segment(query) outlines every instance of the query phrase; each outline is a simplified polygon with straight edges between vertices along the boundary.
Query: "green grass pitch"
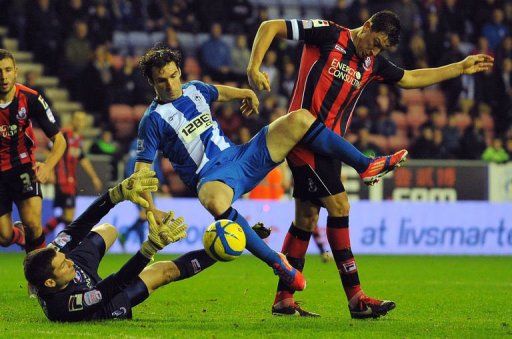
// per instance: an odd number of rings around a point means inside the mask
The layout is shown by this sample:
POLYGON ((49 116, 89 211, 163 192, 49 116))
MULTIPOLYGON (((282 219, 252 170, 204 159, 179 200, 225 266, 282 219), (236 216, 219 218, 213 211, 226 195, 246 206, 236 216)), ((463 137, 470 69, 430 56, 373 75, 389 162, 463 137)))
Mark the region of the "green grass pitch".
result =
MULTIPOLYGON (((253 257, 245 255, 231 263, 219 263, 194 278, 165 286, 152 295, 148 301, 134 309, 134 319, 130 321, 112 321, 76 324, 57 324, 47 321, 35 299, 28 299, 22 273, 22 254, 0 254, 0 337, 35 337, 48 336, 61 338, 74 336, 105 337, 213 337, 217 338, 248 337, 284 337, 321 338, 344 337, 465 337, 482 338, 512 336, 512 257, 453 257, 361 256, 357 258, 362 282, 366 292, 371 296, 387 298, 396 301, 398 307, 385 317, 375 320, 351 320, 349 315, 337 272, 333 263, 323 264, 317 255, 308 257, 305 274, 308 279, 307 290, 297 294, 297 299, 302 301, 305 308, 320 313, 322 318, 288 318, 274 317, 269 313, 277 280, 270 269, 253 257)), ((103 276, 119 268, 128 257, 123 255, 108 255, 103 261, 99 274, 103 276)), ((164 260, 170 257, 160 256, 156 260, 164 260)))

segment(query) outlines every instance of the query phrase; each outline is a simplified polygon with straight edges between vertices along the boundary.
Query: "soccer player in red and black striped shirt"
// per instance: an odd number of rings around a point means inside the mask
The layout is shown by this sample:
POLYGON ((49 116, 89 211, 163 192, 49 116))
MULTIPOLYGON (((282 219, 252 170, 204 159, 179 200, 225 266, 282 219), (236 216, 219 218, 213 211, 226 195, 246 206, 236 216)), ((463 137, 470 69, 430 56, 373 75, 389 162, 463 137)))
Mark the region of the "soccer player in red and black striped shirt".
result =
POLYGON ((64 152, 66 145, 65 139, 59 129, 52 112, 43 97, 33 90, 20 84, 16 83, 17 69, 13 55, 8 50, 0 49, 0 245, 6 247, 14 243, 24 245, 27 253, 36 248, 44 247, 44 237, 42 233, 41 220, 42 198, 40 184, 47 182, 52 171, 64 152), (36 121, 46 134, 53 142, 53 146, 44 163, 37 163, 34 156, 35 140, 32 128, 32 120, 36 121), (23 225, 27 231, 26 238, 22 227, 13 226, 11 215, 13 202, 17 205, 23 225))
MULTIPOLYGON (((325 20, 274 20, 263 22, 256 35, 247 72, 251 86, 258 90, 270 89, 268 76, 259 70, 262 60, 274 37, 302 40, 305 44, 303 49, 299 72, 291 102, 289 113, 301 108, 306 109, 329 128, 342 136, 348 131, 354 107, 365 86, 372 81, 394 83, 403 88, 417 88, 424 87, 465 74, 471 74, 492 68, 493 58, 486 55, 472 55, 462 61, 437 68, 421 69, 409 71, 399 68, 381 56, 380 52, 398 43, 400 30, 400 19, 391 11, 383 11, 375 14, 359 28, 349 29, 325 20)), ((294 197, 296 201, 296 217, 284 241, 282 252, 286 254, 290 263, 299 269, 303 269, 305 255, 312 232, 317 223, 320 208, 324 206, 328 210, 327 235, 348 301, 352 318, 365 318, 382 316, 395 307, 394 302, 377 300, 366 296, 360 286, 357 267, 351 250, 348 227, 349 203, 340 178, 341 163, 312 151, 303 144, 295 148, 287 158, 294 177, 294 197)), ((344 162, 355 168, 366 183, 371 184, 402 161, 408 152, 403 150, 391 156, 369 160, 346 141, 344 162)), ((280 281, 272 312, 279 315, 316 315, 302 309, 294 302, 293 291, 280 281)))
POLYGON ((74 217, 77 191, 77 165, 80 164, 90 178, 95 190, 99 193, 102 188, 102 183, 97 174, 91 162, 84 151, 82 145, 82 138, 80 134, 85 127, 86 121, 86 113, 82 111, 76 111, 73 115, 70 127, 61 129, 67 143, 67 148, 63 156, 55 168, 55 196, 53 206, 62 208, 62 214, 47 221, 43 232, 47 234, 56 228, 61 222, 66 226, 71 223, 74 217))

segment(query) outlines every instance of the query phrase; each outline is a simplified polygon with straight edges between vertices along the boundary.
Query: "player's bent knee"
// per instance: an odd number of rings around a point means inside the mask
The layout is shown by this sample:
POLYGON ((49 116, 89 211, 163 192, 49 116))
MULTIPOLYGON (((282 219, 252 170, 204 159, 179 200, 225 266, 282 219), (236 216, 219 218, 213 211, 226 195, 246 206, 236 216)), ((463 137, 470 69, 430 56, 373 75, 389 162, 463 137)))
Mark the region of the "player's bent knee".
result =
POLYGON ((314 117, 307 110, 303 109, 299 109, 288 114, 289 118, 289 122, 291 126, 293 126, 302 131, 307 131, 307 130, 311 125, 314 121, 314 117))
POLYGON ((215 216, 218 216, 225 212, 229 207, 229 203, 225 202, 224 199, 217 197, 212 196, 214 195, 210 195, 205 197, 201 201, 203 205, 209 212, 215 216))
POLYGON ((113 243, 114 243, 117 238, 118 234, 117 228, 116 227, 112 225, 107 223, 103 223, 94 227, 91 231, 92 231, 100 235, 103 239, 105 243, 106 249, 107 251, 113 243))
POLYGON ((341 198, 343 199, 335 199, 327 208, 327 209, 329 216, 348 216, 350 211, 350 204, 346 198, 345 199, 341 198))
POLYGON ((310 216, 302 216, 295 221, 295 227, 307 232, 312 232, 315 228, 318 222, 318 215, 312 215, 310 216))

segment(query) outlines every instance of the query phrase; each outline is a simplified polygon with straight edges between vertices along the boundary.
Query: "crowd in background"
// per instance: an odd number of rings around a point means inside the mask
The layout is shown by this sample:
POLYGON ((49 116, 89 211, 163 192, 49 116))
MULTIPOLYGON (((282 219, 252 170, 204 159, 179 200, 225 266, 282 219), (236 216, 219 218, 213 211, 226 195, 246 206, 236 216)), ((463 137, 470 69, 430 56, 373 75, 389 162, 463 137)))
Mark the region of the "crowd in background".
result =
MULTIPOLYGON (((468 54, 485 53, 496 57, 494 70, 472 76, 463 76, 424 90, 401 91, 395 86, 375 83, 367 88, 357 105, 347 137, 360 149, 369 154, 378 155, 406 147, 414 159, 483 159, 490 162, 508 162, 512 156, 512 1, 488 0, 405 0, 383 1, 358 0, 318 1, 301 0, 290 5, 290 1, 201 0, 0 0, 0 25, 9 26, 9 35, 18 38, 21 49, 32 51, 37 61, 45 65, 45 73, 58 76, 75 100, 80 101, 103 132, 93 147, 101 153, 101 143, 120 143, 120 152, 136 134, 136 124, 116 121, 113 112, 120 105, 143 108, 154 98, 153 90, 137 69, 137 59, 151 43, 162 42, 182 53, 183 81, 198 79, 208 82, 247 86, 246 70, 252 42, 261 21, 296 13, 300 19, 314 14, 351 28, 360 26, 376 11, 386 9, 394 10, 401 17, 402 35, 399 46, 383 54, 394 63, 406 69, 433 67, 462 60, 468 54)), ((272 90, 261 94, 260 116, 246 118, 241 116, 237 105, 215 105, 215 115, 224 132, 236 143, 246 142, 263 126, 286 113, 296 77, 300 46, 277 40, 265 57, 262 68, 269 76, 272 90)))

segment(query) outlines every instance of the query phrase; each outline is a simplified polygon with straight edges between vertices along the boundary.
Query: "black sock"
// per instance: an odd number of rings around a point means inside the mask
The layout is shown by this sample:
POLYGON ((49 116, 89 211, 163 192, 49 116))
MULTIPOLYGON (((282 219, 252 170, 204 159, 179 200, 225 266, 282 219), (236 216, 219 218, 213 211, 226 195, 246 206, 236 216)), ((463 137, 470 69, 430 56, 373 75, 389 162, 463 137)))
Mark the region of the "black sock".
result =
POLYGON ((177 280, 182 280, 193 276, 199 273, 214 264, 216 261, 209 256, 204 249, 189 252, 172 261, 176 264, 180 271, 180 275, 177 280))

